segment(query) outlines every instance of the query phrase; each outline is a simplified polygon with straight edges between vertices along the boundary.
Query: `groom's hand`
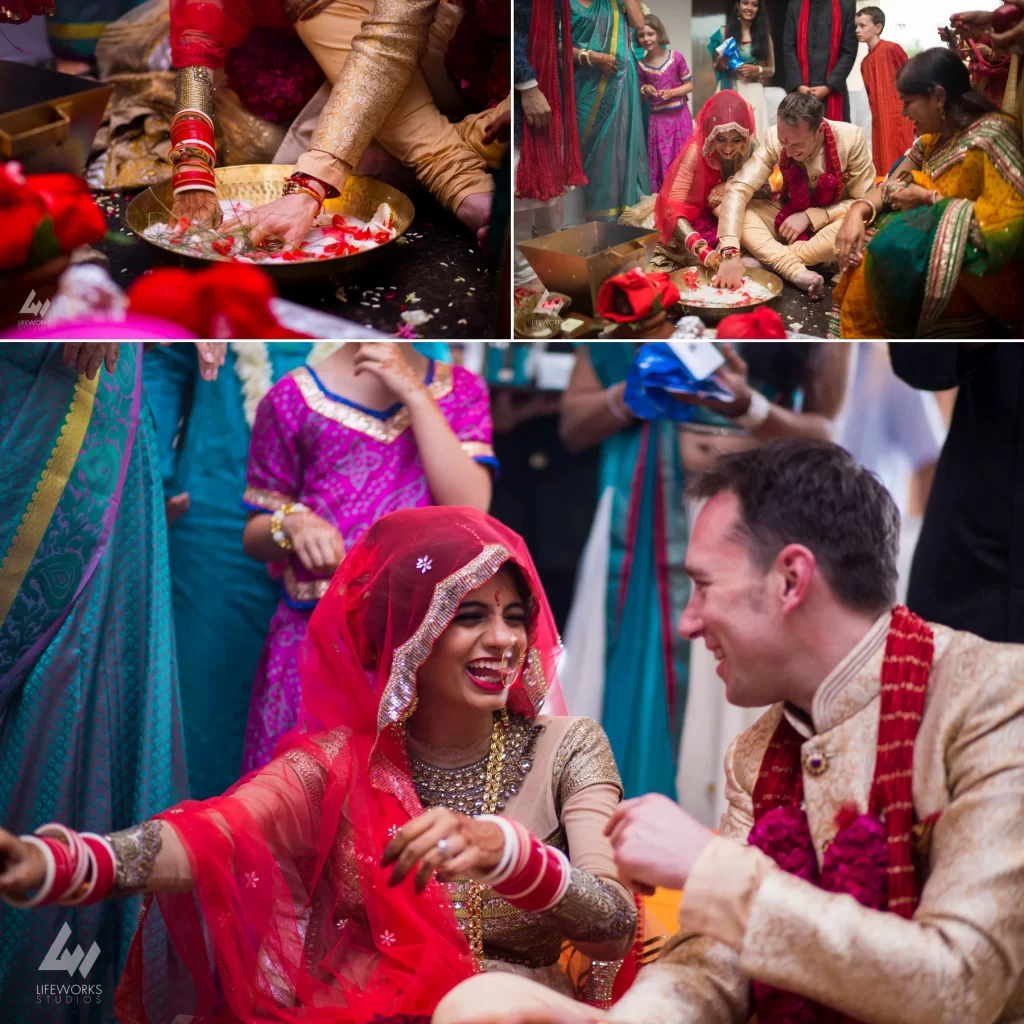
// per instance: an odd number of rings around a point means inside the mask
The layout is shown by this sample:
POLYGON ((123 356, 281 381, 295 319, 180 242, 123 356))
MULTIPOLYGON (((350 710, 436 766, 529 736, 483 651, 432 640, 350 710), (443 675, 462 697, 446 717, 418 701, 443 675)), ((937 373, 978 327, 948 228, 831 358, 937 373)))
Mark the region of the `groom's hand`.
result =
POLYGON ((658 887, 681 891, 699 856, 714 837, 713 833, 687 814, 674 802, 662 795, 649 794, 642 797, 622 802, 604 829, 614 848, 620 880, 625 886, 648 896, 658 887))

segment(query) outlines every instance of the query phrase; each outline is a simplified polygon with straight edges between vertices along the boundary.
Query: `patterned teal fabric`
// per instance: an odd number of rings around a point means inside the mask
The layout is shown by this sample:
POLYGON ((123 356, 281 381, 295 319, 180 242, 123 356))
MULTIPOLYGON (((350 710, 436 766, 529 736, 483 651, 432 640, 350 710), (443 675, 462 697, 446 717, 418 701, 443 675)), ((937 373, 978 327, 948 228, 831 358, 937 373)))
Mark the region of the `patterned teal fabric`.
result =
MULTIPOLYGON (((689 643, 679 637, 676 628, 689 594, 689 582, 682 568, 688 535, 676 425, 667 421, 628 426, 602 443, 598 495, 613 488, 607 600, 605 685, 602 722, 615 755, 628 799, 652 791, 676 798, 676 767, 688 691, 689 643), (660 502, 664 536, 656 530, 656 507, 660 502), (659 592, 659 561, 668 592, 659 592), (628 581, 623 595, 623 577, 628 567, 628 581)), ((602 386, 609 387, 625 379, 634 356, 632 342, 589 345, 590 358, 602 386)))
MULTIPOLYGON (((152 423, 141 397, 141 345, 123 345, 116 373, 102 371, 92 415, 79 457, 38 551, 0 631, 0 824, 12 832, 27 832, 52 819, 101 834, 129 826, 180 800, 185 794, 185 771, 171 615, 165 522, 152 423)), ((0 1020, 67 1023, 113 1022, 113 993, 135 926, 137 899, 78 910, 58 907, 27 911, 0 905, 0 1020), (72 928, 67 948, 99 946, 99 957, 86 978, 38 969, 65 922, 72 928), (102 985, 100 1002, 61 1004, 37 1002, 37 984, 102 985)), ((38 439, 67 411, 75 376, 62 366, 61 345, 0 345, 0 424, 5 470, 4 494, 30 492, 42 469, 38 439)))

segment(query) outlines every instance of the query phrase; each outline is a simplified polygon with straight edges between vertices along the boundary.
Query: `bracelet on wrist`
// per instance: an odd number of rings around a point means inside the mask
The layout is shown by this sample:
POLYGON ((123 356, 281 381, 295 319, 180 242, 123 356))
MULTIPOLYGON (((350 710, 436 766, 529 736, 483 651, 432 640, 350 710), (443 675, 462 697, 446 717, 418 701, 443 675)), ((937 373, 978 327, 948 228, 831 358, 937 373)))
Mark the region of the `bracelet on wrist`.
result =
POLYGON ((613 395, 615 385, 605 390, 606 401, 610 410, 619 421, 624 424, 629 424, 632 419, 632 415, 628 410, 624 412, 618 405, 613 395))
POLYGON ((878 211, 874 204, 868 198, 858 198, 852 203, 850 209, 851 209, 858 205, 863 205, 868 207, 870 211, 870 218, 866 221, 866 226, 870 226, 876 219, 878 211))
POLYGON ((308 507, 300 502, 284 504, 271 514, 270 529, 272 538, 279 547, 288 552, 294 550, 293 542, 283 530, 284 519, 291 513, 309 511, 308 507))
POLYGON ((755 430, 763 424, 770 414, 771 404, 767 398, 758 390, 750 389, 750 402, 745 412, 732 418, 734 423, 748 432, 755 430))

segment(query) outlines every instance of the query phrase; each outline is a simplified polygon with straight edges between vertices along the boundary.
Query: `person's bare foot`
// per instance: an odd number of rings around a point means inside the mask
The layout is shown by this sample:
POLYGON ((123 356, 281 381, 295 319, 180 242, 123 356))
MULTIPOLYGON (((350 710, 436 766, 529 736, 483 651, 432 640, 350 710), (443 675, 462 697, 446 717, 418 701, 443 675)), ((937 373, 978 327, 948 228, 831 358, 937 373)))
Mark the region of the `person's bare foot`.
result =
POLYGON ((489 225, 493 200, 493 192, 471 194, 466 197, 455 212, 456 217, 480 239, 480 232, 489 225))
POLYGON ((805 270, 798 273, 794 278, 792 282, 798 288, 808 293, 809 298, 813 301, 819 301, 823 298, 824 292, 824 278, 819 274, 810 270, 805 270))

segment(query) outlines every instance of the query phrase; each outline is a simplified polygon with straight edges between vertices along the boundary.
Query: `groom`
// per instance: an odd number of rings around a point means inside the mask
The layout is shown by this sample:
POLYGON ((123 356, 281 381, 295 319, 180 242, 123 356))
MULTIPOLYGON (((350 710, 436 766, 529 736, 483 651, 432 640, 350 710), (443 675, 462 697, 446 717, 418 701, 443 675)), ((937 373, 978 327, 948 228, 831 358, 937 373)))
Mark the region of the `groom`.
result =
POLYGON ((845 213, 853 201, 866 195, 874 186, 875 172, 871 151, 862 129, 846 122, 824 119, 824 105, 810 93, 791 93, 778 107, 777 122, 750 158, 727 183, 719 212, 718 250, 724 258, 715 280, 716 287, 736 288, 745 274, 739 255, 740 242, 762 264, 819 300, 824 294, 824 278, 810 267, 836 262, 836 239, 845 213), (755 192, 769 181, 776 164, 782 170, 784 182, 781 202, 752 199, 755 192))
POLYGON ((693 497, 706 500, 691 533, 685 564, 694 586, 679 628, 690 639, 702 637, 719 662, 718 671, 731 703, 772 708, 733 743, 726 761, 728 809, 717 837, 661 795, 621 803, 608 826, 622 882, 644 892, 655 886, 684 890, 677 934, 605 1016, 527 982, 478 976, 453 991, 437 1009, 437 1024, 465 1024, 510 1018, 489 1008, 512 1004, 529 1011, 530 1024, 568 1024, 599 1019, 621 1024, 736 1024, 854 1020, 874 1024, 956 1024, 1022 1021, 1024 1012, 1024 646, 991 643, 894 609, 899 516, 889 492, 844 451, 829 443, 789 440, 724 457, 693 486, 693 497))

